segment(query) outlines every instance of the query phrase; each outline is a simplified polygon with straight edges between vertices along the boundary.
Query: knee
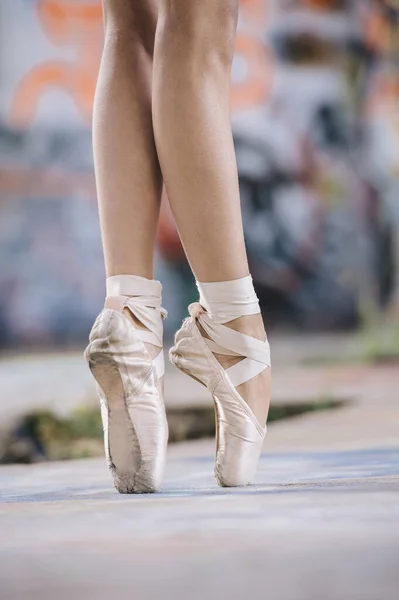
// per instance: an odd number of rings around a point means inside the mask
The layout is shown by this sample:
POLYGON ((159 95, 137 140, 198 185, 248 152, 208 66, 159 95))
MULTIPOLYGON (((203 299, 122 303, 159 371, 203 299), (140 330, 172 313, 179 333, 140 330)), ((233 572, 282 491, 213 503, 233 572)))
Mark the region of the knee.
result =
POLYGON ((157 23, 157 12, 155 0, 104 0, 104 19, 106 40, 108 38, 120 43, 121 49, 129 53, 132 46, 142 46, 149 55, 153 54, 156 27, 157 23))
POLYGON ((180 48, 180 53, 186 56, 195 55, 196 57, 218 59, 224 63, 230 64, 233 59, 238 12, 238 0, 160 0, 159 7, 159 27, 164 33, 168 43, 180 48))

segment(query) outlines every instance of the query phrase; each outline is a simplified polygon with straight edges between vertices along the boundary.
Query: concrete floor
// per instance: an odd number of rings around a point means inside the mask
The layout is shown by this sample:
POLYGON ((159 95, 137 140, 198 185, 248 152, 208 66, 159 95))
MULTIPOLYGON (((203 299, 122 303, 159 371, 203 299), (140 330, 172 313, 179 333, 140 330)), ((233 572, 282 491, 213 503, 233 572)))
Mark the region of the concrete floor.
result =
MULTIPOLYGON (((339 409, 311 413, 270 424, 256 484, 246 489, 220 489, 213 479, 214 442, 206 440, 170 446, 164 490, 160 494, 145 496, 120 496, 113 490, 103 459, 33 465, 0 467, 0 600, 108 600, 112 598, 135 600, 237 599, 304 600, 399 600, 399 370, 397 365, 279 365, 275 369, 273 402, 285 399, 330 397, 348 399, 339 409)), ((42 403, 64 413, 72 409, 74 402, 81 403, 86 384, 91 384, 81 357, 40 359, 34 358, 0 363, 2 406, 0 424, 42 403)), ((170 402, 204 401, 196 390, 169 370, 170 402)))
POLYGON ((244 489, 220 489, 213 480, 213 443, 204 441, 177 445, 170 448, 167 473, 163 493, 145 496, 120 496, 110 488, 110 480, 102 459, 24 466, 1 467, 0 472, 0 594, 1 600, 37 599, 106 599, 113 597, 135 599, 241 599, 245 597, 281 600, 397 600, 399 596, 399 447, 333 451, 265 452, 255 485, 244 489))

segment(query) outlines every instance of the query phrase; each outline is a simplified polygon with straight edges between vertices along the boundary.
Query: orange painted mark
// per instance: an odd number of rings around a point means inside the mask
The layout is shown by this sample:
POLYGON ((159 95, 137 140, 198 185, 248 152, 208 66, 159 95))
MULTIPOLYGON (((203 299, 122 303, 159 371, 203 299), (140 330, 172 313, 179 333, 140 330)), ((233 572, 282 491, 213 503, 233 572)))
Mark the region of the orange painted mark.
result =
POLYGON ((74 34, 76 30, 83 22, 86 26, 93 25, 98 25, 102 20, 102 9, 101 4, 98 0, 79 2, 67 0, 41 0, 38 4, 38 14, 50 38, 57 43, 62 43, 68 40, 68 37, 74 34))
POLYGON ((383 15, 378 12, 372 12, 367 20, 365 29, 366 41, 375 50, 385 51, 389 49, 390 41, 390 25, 383 16, 383 15))
POLYGON ((262 30, 266 24, 268 17, 268 6, 266 0, 240 0, 240 9, 243 19, 247 22, 251 24, 252 28, 255 26, 257 29, 261 28, 262 30))
POLYGON ((396 55, 399 50, 399 32, 397 23, 388 16, 376 2, 371 7, 365 8, 362 14, 363 30, 366 42, 372 49, 384 54, 392 54, 396 55))
MULTIPOLYGON (((366 105, 365 112, 367 120, 375 118, 380 118, 389 123, 392 132, 393 130, 399 142, 399 74, 395 73, 390 73, 379 80, 375 86, 371 95, 366 105)), ((399 172, 399 161, 397 166, 394 170, 399 172)))
MULTIPOLYGON (((25 76, 17 87, 12 103, 11 114, 12 123, 19 127, 29 126, 34 119, 42 96, 50 89, 56 87, 62 89, 72 97, 82 117, 90 123, 97 75, 101 54, 102 38, 102 15, 100 0, 40 0, 37 5, 38 16, 49 39, 56 44, 68 44, 75 47, 77 56, 73 63, 62 61, 50 61, 37 65, 25 76)), ((239 110, 253 107, 265 103, 269 97, 273 74, 273 64, 272 55, 259 33, 266 31, 267 21, 267 4, 265 0, 242 0, 241 7, 244 30, 238 34, 236 46, 237 52, 245 62, 246 76, 244 82, 232 85, 232 110, 239 110)))
POLYGON ((265 103, 267 101, 272 83, 273 69, 272 60, 265 44, 261 41, 253 37, 247 36, 241 36, 237 38, 236 48, 237 55, 241 55, 245 62, 248 73, 242 84, 235 83, 232 87, 231 100, 232 111, 252 108, 265 103))
POLYGON ((31 124, 36 114, 41 97, 50 89, 54 87, 60 88, 73 98, 83 118, 90 124, 97 76, 101 54, 102 40, 102 14, 101 3, 97 0, 39 0, 38 5, 38 16, 50 40, 54 43, 75 46, 77 57, 75 62, 71 63, 66 61, 50 61, 38 65, 28 72, 17 87, 13 100, 11 110, 11 122, 18 127, 23 127, 31 124))
POLYGON ((303 0, 303 3, 305 7, 312 9, 327 11, 329 11, 333 9, 338 7, 340 3, 336 0, 303 0))
POLYGON ((399 119, 399 74, 391 73, 378 81, 373 90, 373 92, 366 106, 366 114, 371 115, 382 113, 386 115, 389 114, 395 115, 399 119))
POLYGON ((85 120, 90 121, 91 117, 93 101, 95 89, 95 78, 88 76, 87 72, 76 69, 72 66, 66 65, 60 62, 53 62, 33 69, 21 82, 16 91, 12 108, 11 119, 16 126, 22 126, 30 123, 34 120, 40 98, 47 91, 53 87, 57 87, 67 90, 69 94, 73 96, 85 120))
POLYGON ((266 0, 241 0, 240 6, 242 27, 237 35, 236 46, 236 55, 245 62, 245 79, 239 83, 233 83, 231 97, 231 109, 235 111, 250 109, 266 103, 269 97, 273 76, 273 55, 264 40, 264 36, 267 29, 268 15, 268 5, 266 0))
POLYGON ((39 3, 39 9, 42 13, 52 17, 58 20, 63 20, 68 18, 88 20, 97 20, 101 18, 102 12, 101 3, 96 0, 90 2, 90 0, 86 2, 65 0, 41 0, 39 3))

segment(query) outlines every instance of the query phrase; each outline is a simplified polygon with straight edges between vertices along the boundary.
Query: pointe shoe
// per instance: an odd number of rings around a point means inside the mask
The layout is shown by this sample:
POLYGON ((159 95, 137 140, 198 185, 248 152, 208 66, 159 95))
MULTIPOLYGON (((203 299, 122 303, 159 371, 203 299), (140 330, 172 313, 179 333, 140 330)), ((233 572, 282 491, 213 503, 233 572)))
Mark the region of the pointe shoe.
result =
POLYGON ((207 387, 212 395, 215 407, 216 421, 216 445, 215 476, 218 484, 224 487, 243 486, 250 484, 255 474, 266 433, 266 426, 261 425, 244 399, 240 396, 235 388, 260 373, 270 365, 270 350, 267 340, 263 342, 254 338, 231 329, 222 324, 213 322, 206 310, 198 302, 189 306, 190 317, 186 319, 175 337, 175 345, 171 348, 169 356, 172 363, 182 371, 207 387), (213 352, 226 355, 246 357, 243 360, 225 370, 215 357, 213 352), (210 339, 203 337, 197 323, 204 329, 210 339))
POLYGON ((168 431, 160 379, 164 373, 163 351, 153 361, 143 342, 147 342, 162 347, 162 319, 166 314, 156 297, 128 297, 118 296, 107 298, 105 308, 98 316, 90 333, 89 344, 85 351, 85 356, 93 375, 96 380, 104 431, 105 454, 115 487, 120 493, 146 493, 158 491, 162 482, 168 436, 168 431), (122 311, 126 308, 146 326, 147 330, 136 328, 122 311))

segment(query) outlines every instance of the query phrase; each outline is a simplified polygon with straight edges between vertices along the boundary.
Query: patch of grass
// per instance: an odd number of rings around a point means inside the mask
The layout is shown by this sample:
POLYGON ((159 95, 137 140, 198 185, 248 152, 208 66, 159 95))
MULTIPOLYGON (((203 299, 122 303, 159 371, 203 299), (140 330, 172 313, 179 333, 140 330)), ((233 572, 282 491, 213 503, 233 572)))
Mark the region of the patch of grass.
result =
POLYGON ((302 365, 309 366, 334 366, 347 365, 386 364, 399 362, 399 326, 392 325, 391 327, 385 326, 378 327, 376 326, 365 328, 353 335, 352 339, 345 343, 339 352, 334 348, 331 354, 322 354, 305 357, 301 362, 302 365))
POLYGON ((363 359, 368 362, 375 363, 388 363, 399 362, 399 326, 393 326, 390 328, 384 327, 377 329, 369 329, 364 332, 363 355, 363 359))
POLYGON ((102 452, 102 428, 100 412, 98 406, 88 406, 79 408, 66 418, 59 417, 49 410, 39 410, 26 415, 8 437, 0 461, 4 463, 15 462, 30 463, 45 459, 52 460, 60 460, 74 458, 80 458, 98 455, 102 452))
MULTIPOLYGON (((60 417, 48 410, 40 410, 26 415, 15 430, 9 435, 0 459, 0 463, 31 463, 43 460, 60 460, 93 457, 103 455, 103 433, 100 412, 98 406, 84 406, 75 411, 68 417, 60 417)), ((213 437, 215 433, 215 416, 213 407, 205 407, 168 410, 169 438, 171 443, 196 439, 213 437)), ((299 415, 311 411, 328 410, 341 404, 333 399, 325 398, 316 402, 287 404, 270 407, 268 423, 299 415)))
POLYGON ((361 358, 366 362, 371 363, 390 363, 399 361, 399 307, 395 303, 383 313, 370 301, 364 301, 361 307, 362 320, 363 326, 360 335, 361 358))
POLYGON ((309 412, 330 410, 341 406, 343 402, 326 397, 327 398, 321 398, 316 401, 307 403, 299 403, 289 404, 289 403, 278 406, 271 406, 268 418, 268 423, 275 421, 300 415, 309 412))

